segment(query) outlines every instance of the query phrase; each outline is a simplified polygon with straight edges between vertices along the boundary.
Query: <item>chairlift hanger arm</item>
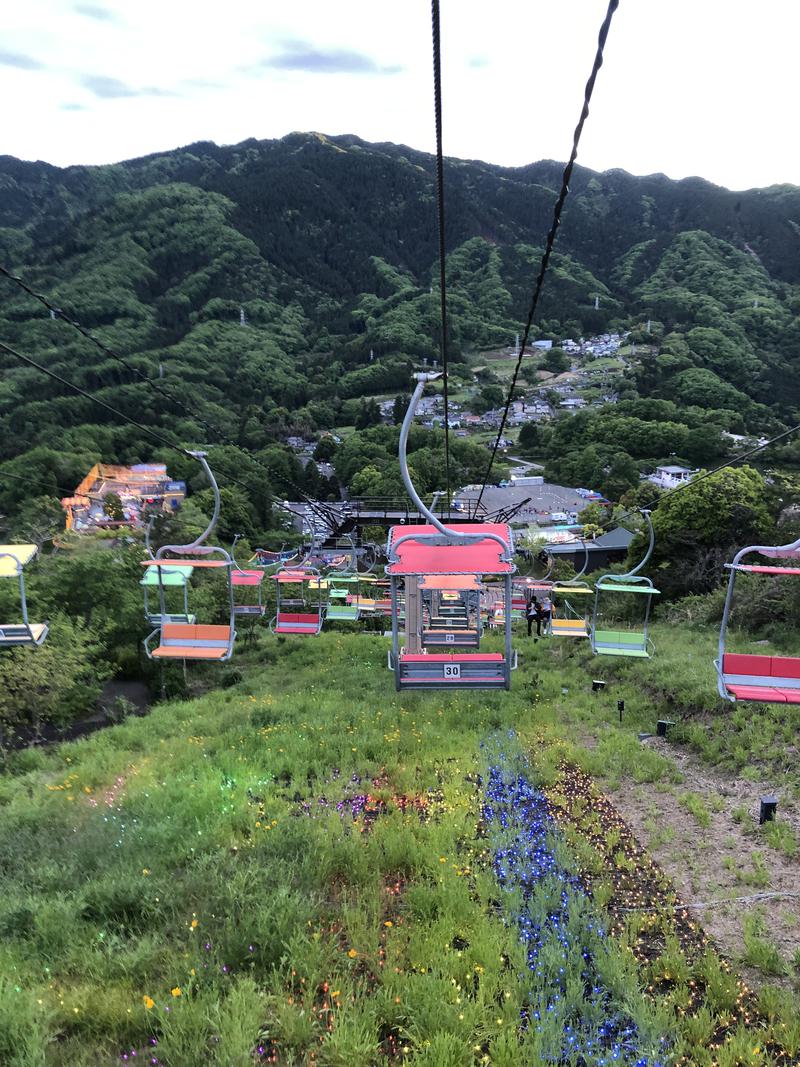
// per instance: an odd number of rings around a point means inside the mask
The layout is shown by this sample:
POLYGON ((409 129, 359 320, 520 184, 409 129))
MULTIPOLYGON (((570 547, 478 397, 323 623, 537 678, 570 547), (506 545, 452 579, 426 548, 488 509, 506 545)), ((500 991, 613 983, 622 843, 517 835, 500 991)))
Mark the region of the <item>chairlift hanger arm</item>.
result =
POLYGON ((204 547, 207 540, 215 528, 220 514, 221 499, 218 485, 209 465, 206 452, 187 450, 187 454, 200 462, 209 480, 214 496, 214 510, 210 521, 207 527, 192 543, 184 545, 167 545, 161 546, 156 554, 156 559, 162 559, 167 552, 171 552, 181 555, 189 555, 196 551, 202 553, 219 551, 230 559, 226 551, 210 547, 204 547))
MULTIPOLYGON (((421 514, 450 544, 467 544, 489 539, 498 543, 502 549, 502 560, 511 561, 511 546, 499 535, 492 532, 477 534, 465 534, 443 524, 425 504, 413 484, 408 467, 407 456, 408 438, 418 404, 427 383, 441 376, 436 372, 416 372, 413 377, 418 381, 402 423, 399 445, 399 460, 402 478, 410 498, 421 514)), ((388 546, 391 560, 397 560, 397 548, 407 540, 419 539, 419 535, 407 534, 388 546)))
POLYGON ((654 531, 652 523, 650 510, 645 509, 641 509, 640 513, 643 515, 646 521, 649 533, 649 544, 645 555, 638 565, 627 572, 618 576, 620 578, 631 578, 636 576, 648 562, 651 557, 654 547, 654 531))

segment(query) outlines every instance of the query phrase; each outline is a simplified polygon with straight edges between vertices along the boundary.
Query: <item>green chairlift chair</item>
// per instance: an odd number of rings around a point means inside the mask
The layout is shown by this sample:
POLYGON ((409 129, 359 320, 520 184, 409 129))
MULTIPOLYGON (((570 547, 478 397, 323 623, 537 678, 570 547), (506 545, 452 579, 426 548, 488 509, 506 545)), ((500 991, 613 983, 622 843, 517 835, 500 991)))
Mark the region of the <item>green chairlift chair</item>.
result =
POLYGON ((596 584, 591 636, 592 649, 595 654, 620 657, 650 658, 654 647, 648 636, 647 628, 653 596, 659 595, 660 591, 655 589, 651 580, 638 574, 650 558, 654 545, 654 533, 649 511, 643 511, 649 530, 649 546, 643 559, 636 567, 625 573, 603 575, 596 584), (643 620, 640 626, 634 627, 620 622, 612 627, 600 624, 606 617, 603 608, 607 608, 612 594, 643 598, 643 620))

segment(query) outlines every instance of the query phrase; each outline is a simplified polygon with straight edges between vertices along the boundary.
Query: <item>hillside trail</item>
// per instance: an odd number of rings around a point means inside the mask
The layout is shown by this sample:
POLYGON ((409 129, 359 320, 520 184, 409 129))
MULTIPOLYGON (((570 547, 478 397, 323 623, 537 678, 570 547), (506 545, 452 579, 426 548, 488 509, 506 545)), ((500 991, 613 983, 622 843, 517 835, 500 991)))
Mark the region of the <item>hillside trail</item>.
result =
MULTIPOLYGON (((795 842, 800 841, 800 805, 773 783, 756 782, 707 765, 690 752, 656 736, 642 742, 673 764, 683 780, 679 784, 655 783, 637 784, 628 779, 607 794, 652 856, 672 879, 683 901, 704 903, 764 893, 797 893, 800 889, 800 854, 773 846, 767 831, 758 825, 759 797, 770 794, 778 796, 777 820, 793 832, 795 842)), ((787 896, 760 901, 723 904, 694 909, 698 920, 723 953, 735 961, 746 982, 757 987, 766 981, 789 987, 792 961, 800 950, 800 898, 787 896), (744 922, 748 916, 762 915, 766 937, 776 946, 786 967, 785 973, 768 975, 747 965, 744 922)))

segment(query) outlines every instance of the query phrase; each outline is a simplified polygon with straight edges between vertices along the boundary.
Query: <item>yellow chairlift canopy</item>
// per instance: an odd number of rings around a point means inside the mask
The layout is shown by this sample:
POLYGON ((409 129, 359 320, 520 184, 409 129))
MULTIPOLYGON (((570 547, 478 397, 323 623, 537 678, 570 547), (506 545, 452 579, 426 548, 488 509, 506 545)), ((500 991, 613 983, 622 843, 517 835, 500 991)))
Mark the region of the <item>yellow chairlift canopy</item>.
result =
POLYGON ((38 550, 37 545, 27 544, 0 545, 0 577, 18 577, 18 565, 24 566, 34 558, 38 550))

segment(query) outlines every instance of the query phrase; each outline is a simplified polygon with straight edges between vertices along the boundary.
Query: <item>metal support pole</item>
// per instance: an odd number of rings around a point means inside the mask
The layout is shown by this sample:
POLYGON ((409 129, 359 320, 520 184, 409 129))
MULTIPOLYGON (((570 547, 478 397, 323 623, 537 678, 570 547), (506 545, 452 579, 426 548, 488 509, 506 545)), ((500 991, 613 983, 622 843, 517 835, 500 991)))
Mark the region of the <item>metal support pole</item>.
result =
POLYGON ((400 691, 400 661, 399 638, 399 611, 397 589, 397 579, 392 575, 390 582, 391 612, 392 638, 392 651, 396 690, 400 691))
POLYGON ((507 573, 504 577, 505 610, 505 689, 510 691, 511 675, 512 640, 511 619, 511 575, 507 573))
POLYGON ((413 654, 421 653, 421 639, 420 635, 421 619, 419 581, 419 576, 410 575, 405 577, 405 611, 406 615, 405 626, 407 651, 413 654))

